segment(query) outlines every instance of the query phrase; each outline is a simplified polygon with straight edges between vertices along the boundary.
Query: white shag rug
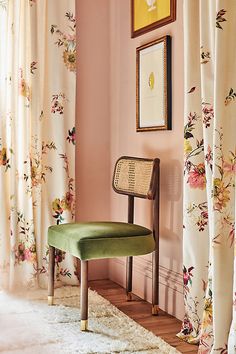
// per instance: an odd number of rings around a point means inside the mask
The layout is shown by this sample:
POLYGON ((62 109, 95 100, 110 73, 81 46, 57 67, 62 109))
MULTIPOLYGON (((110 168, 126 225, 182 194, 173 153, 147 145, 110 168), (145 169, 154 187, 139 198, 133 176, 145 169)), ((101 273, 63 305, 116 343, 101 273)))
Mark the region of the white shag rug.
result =
POLYGON ((47 306, 47 290, 39 290, 30 292, 26 295, 21 294, 15 295, 0 291, 0 353, 11 354, 51 354, 72 353, 90 354, 94 353, 101 354, 112 354, 118 353, 127 354, 134 353, 143 354, 164 353, 175 354, 179 352, 161 339, 139 325, 94 291, 89 290, 89 332, 80 332, 79 287, 66 286, 55 290, 55 302, 56 306, 47 306))

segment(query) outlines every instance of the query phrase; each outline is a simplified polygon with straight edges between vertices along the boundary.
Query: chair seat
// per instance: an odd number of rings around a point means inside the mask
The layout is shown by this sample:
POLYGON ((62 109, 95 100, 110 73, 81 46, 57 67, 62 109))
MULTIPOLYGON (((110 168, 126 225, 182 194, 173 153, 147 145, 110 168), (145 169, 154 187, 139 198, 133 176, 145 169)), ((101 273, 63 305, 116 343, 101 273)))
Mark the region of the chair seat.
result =
POLYGON ((125 256, 143 255, 152 252, 155 248, 155 242, 152 231, 144 227, 138 225, 118 222, 82 222, 80 223, 70 223, 59 225, 49 227, 48 236, 48 244, 61 250, 66 251, 82 260, 86 260, 104 258, 109 258, 125 256))

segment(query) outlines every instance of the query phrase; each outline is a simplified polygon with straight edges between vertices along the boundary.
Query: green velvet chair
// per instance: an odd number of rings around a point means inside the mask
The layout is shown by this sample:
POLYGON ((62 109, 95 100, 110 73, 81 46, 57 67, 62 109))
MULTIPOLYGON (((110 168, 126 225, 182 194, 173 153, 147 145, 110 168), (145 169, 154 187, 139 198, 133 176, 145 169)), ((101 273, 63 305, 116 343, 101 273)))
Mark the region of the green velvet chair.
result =
POLYGON ((153 252, 153 269, 152 314, 157 316, 159 308, 158 304, 159 300, 159 159, 145 159, 123 156, 116 163, 113 178, 113 188, 115 192, 128 196, 128 222, 81 222, 50 226, 48 232, 49 256, 49 271, 48 304, 53 305, 54 285, 55 248, 67 252, 81 260, 81 330, 87 330, 88 326, 88 261, 92 259, 96 259, 120 257, 127 256, 126 283, 127 300, 132 300, 132 272, 133 256, 144 255, 153 252), (134 197, 146 198, 153 201, 153 230, 150 230, 145 227, 139 225, 133 224, 134 214, 134 197))

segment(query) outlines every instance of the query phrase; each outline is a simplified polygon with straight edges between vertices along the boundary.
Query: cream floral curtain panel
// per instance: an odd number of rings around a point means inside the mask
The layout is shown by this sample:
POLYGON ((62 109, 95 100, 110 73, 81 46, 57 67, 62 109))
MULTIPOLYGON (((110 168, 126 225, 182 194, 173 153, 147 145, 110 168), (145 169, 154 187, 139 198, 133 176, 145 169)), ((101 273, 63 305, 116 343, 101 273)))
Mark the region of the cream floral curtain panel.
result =
POLYGON ((235 219, 236 125, 236 72, 235 68, 236 58, 235 32, 236 26, 236 0, 184 0, 185 69, 185 164, 184 187, 184 293, 186 314, 181 332, 179 336, 191 343, 199 343, 199 353, 216 353, 223 354, 236 352, 236 320, 235 316, 236 288, 233 284, 236 277, 236 269, 234 269, 235 219))
MULTIPOLYGON (((41 0, 0 0, 0 22, 1 30, 0 53, 0 212, 0 286, 11 289, 18 287, 46 286, 48 257, 47 238, 47 229, 50 224, 69 222, 74 218, 75 202, 74 178, 75 116, 75 72, 76 58, 75 37, 76 33, 74 0, 53 1, 41 0)), ((56 257, 58 286, 61 282, 76 283, 77 279, 72 258, 58 251, 56 257)))

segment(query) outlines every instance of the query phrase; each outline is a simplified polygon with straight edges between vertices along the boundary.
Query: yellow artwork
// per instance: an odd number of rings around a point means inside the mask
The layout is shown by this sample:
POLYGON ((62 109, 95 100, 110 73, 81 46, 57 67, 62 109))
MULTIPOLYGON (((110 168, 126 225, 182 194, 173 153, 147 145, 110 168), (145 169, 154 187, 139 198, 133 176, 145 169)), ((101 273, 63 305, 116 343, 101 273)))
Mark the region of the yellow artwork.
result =
POLYGON ((155 89, 154 88, 155 80, 155 76, 153 72, 151 72, 149 76, 149 78, 148 83, 151 90, 155 89))
POLYGON ((139 116, 139 120, 140 128, 146 127, 154 127, 158 122, 158 125, 162 126, 166 123, 164 121, 165 92, 164 87, 165 83, 164 72, 164 42, 160 42, 150 47, 145 48, 140 52, 139 57, 140 71, 139 82, 139 86, 140 100, 141 104, 139 108, 140 115, 139 116), (155 85, 154 78, 158 76, 158 85, 155 85))
POLYGON ((132 2, 132 35, 134 37, 145 32, 161 26, 166 24, 175 20, 175 14, 176 0, 131 0, 132 2))
POLYGON ((137 75, 136 80, 136 128, 137 132, 155 130, 167 130, 171 129, 171 40, 170 36, 165 36, 143 45, 136 49, 136 71, 137 75))

